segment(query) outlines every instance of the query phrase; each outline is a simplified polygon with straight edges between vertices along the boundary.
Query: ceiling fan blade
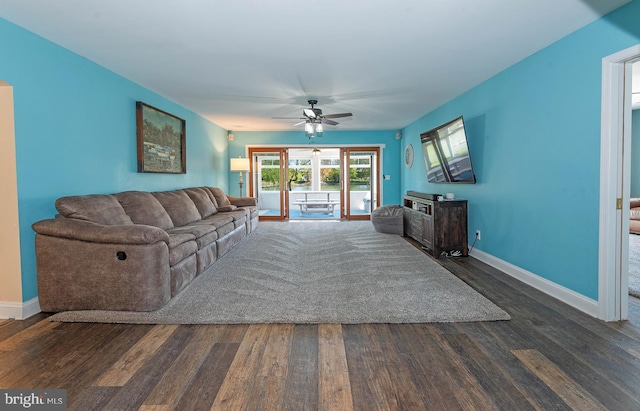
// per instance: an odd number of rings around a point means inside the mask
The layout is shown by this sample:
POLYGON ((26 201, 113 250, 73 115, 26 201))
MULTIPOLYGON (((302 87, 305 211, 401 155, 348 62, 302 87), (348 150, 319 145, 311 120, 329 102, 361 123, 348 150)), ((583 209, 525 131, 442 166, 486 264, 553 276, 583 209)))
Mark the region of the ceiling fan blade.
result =
POLYGON ((301 119, 300 117, 270 117, 273 119, 301 119))
POLYGON ((303 109, 303 115, 309 118, 313 119, 317 117, 315 111, 312 109, 307 108, 303 109))
POLYGON ((293 127, 301 125, 307 122, 305 121, 307 120, 302 120, 304 121, 301 121, 292 125, 295 126, 293 127))
POLYGON ((325 117, 321 119, 321 122, 324 124, 334 125, 338 125, 339 123, 335 121, 327 119, 326 117, 325 117))
POLYGON ((349 117, 354 115, 351 113, 339 113, 337 114, 332 114, 324 115, 323 118, 336 118, 349 117))

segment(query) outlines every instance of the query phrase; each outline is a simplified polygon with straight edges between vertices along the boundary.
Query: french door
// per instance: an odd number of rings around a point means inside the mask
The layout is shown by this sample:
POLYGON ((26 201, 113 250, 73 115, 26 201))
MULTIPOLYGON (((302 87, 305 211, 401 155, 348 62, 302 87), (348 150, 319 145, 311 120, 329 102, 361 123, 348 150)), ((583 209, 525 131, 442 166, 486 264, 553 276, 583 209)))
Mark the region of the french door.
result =
POLYGON ((340 152, 341 160, 341 217, 349 219, 370 219, 371 212, 380 204, 379 183, 378 171, 379 169, 379 147, 350 147, 348 148, 341 148, 340 152))
POLYGON ((372 211, 380 204, 379 175, 380 147, 360 147, 338 148, 334 147, 310 148, 297 148, 249 147, 249 155, 251 162, 249 189, 251 195, 257 198, 261 220, 307 219, 313 218, 332 219, 369 219, 372 211))
POLYGON ((256 197, 258 201, 259 211, 259 218, 262 220, 280 220, 288 218, 289 209, 288 204, 289 193, 286 186, 288 170, 288 150, 285 148, 249 148, 249 155, 251 159, 251 164, 249 189, 252 196, 256 197))

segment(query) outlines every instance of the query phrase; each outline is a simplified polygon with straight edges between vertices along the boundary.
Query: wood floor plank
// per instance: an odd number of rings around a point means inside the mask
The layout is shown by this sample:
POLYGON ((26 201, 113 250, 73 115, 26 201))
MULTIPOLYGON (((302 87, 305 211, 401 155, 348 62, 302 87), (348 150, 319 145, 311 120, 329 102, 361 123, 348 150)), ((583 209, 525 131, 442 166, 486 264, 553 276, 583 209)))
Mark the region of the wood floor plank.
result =
POLYGON ((399 408, 395 394, 392 390, 389 374, 384 366, 384 359, 381 355, 381 351, 377 345, 368 339, 365 334, 365 325, 344 325, 343 330, 343 335, 346 357, 349 370, 349 377, 353 402, 355 410, 385 411, 399 408))
POLYGON ((628 348, 627 351, 628 352, 632 355, 638 359, 640 359, 640 348, 636 349, 637 348, 628 348))
POLYGON ((464 409, 456 399, 457 393, 454 386, 451 382, 448 370, 440 365, 443 357, 435 340, 431 339, 428 334, 422 332, 414 326, 404 325, 393 325, 392 337, 398 350, 405 359, 415 385, 422 398, 423 403, 428 407, 436 404, 443 409, 452 411, 464 409))
POLYGON ((284 392, 287 381, 289 366, 289 360, 293 337, 293 331, 295 327, 293 324, 279 324, 271 328, 267 343, 261 361, 261 365, 256 377, 259 387, 251 397, 252 401, 247 404, 247 409, 278 410, 283 410, 284 392))
POLYGON ((24 350, 26 345, 35 343, 39 341, 41 336, 47 334, 52 330, 59 326, 60 323, 52 322, 45 318, 33 325, 1 341, 0 342, 0 351, 14 351, 18 349, 24 350))
POLYGON ((83 396, 70 395, 69 390, 67 393, 68 411, 94 411, 107 410, 106 406, 108 403, 118 391, 120 387, 104 387, 88 386, 83 396))
POLYGON ((122 386, 128 382, 132 375, 136 373, 148 360, 176 329, 177 325, 157 325, 150 332, 130 349, 125 356, 121 359, 97 382, 96 386, 122 386))
POLYGON ((66 330, 77 330, 83 326, 76 324, 62 325, 44 320, 34 325, 32 332, 22 331, 4 341, 5 348, 12 350, 4 352, 0 351, 7 360, 5 367, 0 367, 0 386, 11 387, 29 386, 35 384, 42 375, 38 375, 35 380, 31 373, 33 364, 38 364, 45 373, 58 368, 48 365, 53 361, 57 361, 60 355, 69 351, 69 346, 62 344, 69 336, 72 340, 76 333, 68 334, 66 330), (23 344, 16 356, 15 352, 20 344, 23 344), (43 356, 43 352, 49 355, 43 356))
MULTIPOLYGON (((616 369, 611 369, 606 372, 607 376, 595 371, 590 362, 576 353, 570 345, 563 341, 557 342, 552 336, 546 332, 551 324, 561 328, 567 328, 572 329, 575 335, 588 333, 588 331, 579 326, 571 319, 573 313, 567 317, 558 316, 557 312, 548 310, 542 307, 537 303, 519 304, 519 307, 514 309, 519 311, 517 318, 521 318, 508 324, 510 332, 503 336, 504 341, 515 350, 537 349, 559 367, 564 370, 572 370, 576 380, 586 386, 601 399, 604 404, 612 409, 625 409, 631 405, 632 409, 640 405, 635 399, 627 394, 616 385, 616 369), (521 317, 527 317, 526 321, 521 317)), ((614 343, 608 353, 616 352, 614 343)))
POLYGON ((468 409, 497 410, 497 406, 490 396, 479 383, 473 373, 469 370, 461 357, 448 343, 442 332, 438 328, 446 325, 417 324, 419 331, 427 335, 430 342, 434 358, 439 363, 438 366, 442 371, 444 376, 454 392, 456 400, 460 405, 462 409, 468 409))
POLYGON ((565 373, 540 353, 536 350, 514 350, 513 353, 517 357, 534 373, 561 397, 567 405, 576 410, 603 410, 607 408, 565 373))
POLYGON ((8 319, 4 320, 0 320, 0 342, 7 338, 16 334, 21 331, 31 327, 37 323, 48 318, 49 315, 42 313, 38 313, 26 319, 22 320, 8 319))
MULTIPOLYGON (((76 404, 80 405, 75 409, 83 410, 87 405, 85 398, 94 395, 98 398, 105 393, 116 393, 118 389, 105 389, 111 387, 93 387, 97 380, 103 375, 135 345, 138 341, 144 337, 153 326, 145 325, 110 324, 95 324, 98 330, 93 337, 80 345, 69 347, 85 354, 86 360, 75 368, 58 370, 57 386, 67 389, 67 400, 70 408, 74 408, 76 404)), ((87 326, 91 324, 83 324, 87 326)))
POLYGON ((635 360, 634 356, 614 344, 610 344, 600 336, 589 332, 583 328, 565 327, 561 328, 549 325, 544 327, 545 334, 558 345, 562 344, 572 352, 574 356, 578 353, 583 362, 596 372, 598 368, 615 370, 607 379, 609 383, 613 384, 623 393, 630 397, 636 394, 640 385, 640 376, 632 364, 635 360))
POLYGON ((516 357, 511 352, 514 348, 507 344, 504 333, 511 333, 511 329, 504 326, 504 322, 485 322, 459 325, 465 329, 465 333, 478 344, 484 347, 486 352, 490 353, 493 365, 501 370, 504 375, 509 377, 513 383, 535 409, 543 411, 550 410, 563 410, 570 411, 570 409, 555 392, 537 378, 532 378, 530 370, 516 357))
POLYGON ((223 331, 220 327, 204 326, 196 329, 193 337, 186 346, 178 358, 167 371, 151 393, 146 399, 143 405, 146 407, 152 406, 168 406, 173 407, 180 400, 181 396, 187 389, 197 374, 199 369, 203 364, 213 346, 218 340, 223 331))
POLYGON ((227 375, 236 354, 239 348, 240 344, 236 343, 215 343, 192 382, 187 386, 185 391, 176 405, 174 410, 210 410, 227 375))
POLYGON ((397 325, 382 324, 378 325, 366 324, 362 326, 363 335, 373 355, 369 362, 376 362, 380 368, 380 374, 384 376, 381 380, 372 374, 373 379, 388 385, 383 388, 386 392, 387 402, 391 405, 390 409, 423 409, 427 406, 421 393, 422 388, 416 384, 407 361, 407 357, 400 351, 394 342, 392 329, 396 329, 397 325), (390 397, 394 399, 389 401, 390 397))
POLYGON ((39 365, 42 371, 36 379, 31 376, 26 376, 20 381, 15 381, 16 384, 23 386, 30 383, 34 387, 64 388, 55 386, 64 380, 64 373, 82 367, 85 362, 92 356, 98 342, 104 338, 104 332, 110 334, 112 329, 108 329, 101 324, 78 324, 62 324, 52 333, 57 335, 56 343, 49 348, 46 356, 42 356, 39 365))
MULTIPOLYGON (((158 330, 156 326, 151 332, 143 337, 144 344, 135 348, 147 359, 142 365, 133 367, 126 367, 125 375, 130 374, 135 367, 136 370, 105 406, 106 410, 135 410, 142 406, 145 400, 157 385, 183 351, 195 333, 195 328, 188 326, 176 326, 158 330), (156 343, 156 341, 162 341, 161 345, 156 343), (169 329, 174 329, 170 333, 169 329), (147 347, 154 349, 142 348, 147 347)), ((116 382, 120 382, 124 379, 117 374, 116 382)))
POLYGON ((349 378, 349 374, 342 332, 342 328, 340 324, 320 324, 318 327, 318 376, 319 383, 318 404, 318 410, 323 411, 339 410, 346 411, 353 410, 353 401, 349 378))
POLYGON ((270 331, 270 326, 261 324, 258 324, 249 326, 235 356, 234 360, 229 369, 226 377, 210 410, 218 410, 223 411, 233 409, 241 410, 246 408, 245 403, 249 401, 248 397, 254 387, 255 382, 255 378, 261 365, 260 360, 264 352, 270 331))
POLYGON ((468 335, 461 333, 455 334, 445 334, 444 337, 447 342, 460 357, 467 367, 475 377, 479 385, 483 387, 485 392, 489 394, 499 409, 517 409, 522 411, 536 409, 522 393, 514 383, 508 374, 503 373, 500 367, 492 366, 493 361, 487 354, 482 347, 474 343, 468 335))
POLYGON ((142 406, 138 408, 138 411, 170 411, 174 409, 174 407, 169 405, 147 405, 143 404, 142 406))
POLYGON ((417 383, 413 373, 414 370, 408 362, 408 358, 397 346, 389 325, 384 324, 343 325, 343 331, 354 406, 356 410, 424 409, 426 405, 423 394, 425 389, 417 383))
POLYGON ((282 411, 314 410, 318 408, 318 388, 319 384, 318 377, 318 325, 312 324, 298 325, 293 329, 293 339, 291 345, 289 364, 286 382, 284 389, 282 411))

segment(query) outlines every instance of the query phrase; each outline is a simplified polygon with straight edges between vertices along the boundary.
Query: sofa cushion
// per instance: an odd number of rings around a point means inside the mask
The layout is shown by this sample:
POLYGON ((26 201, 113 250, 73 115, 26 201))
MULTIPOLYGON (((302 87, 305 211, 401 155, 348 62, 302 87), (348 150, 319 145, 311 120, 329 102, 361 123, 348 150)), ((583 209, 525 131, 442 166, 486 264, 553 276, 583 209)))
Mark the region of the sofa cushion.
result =
POLYGON ((115 195, 127 214, 135 224, 141 224, 154 226, 165 230, 174 227, 171 217, 157 199, 150 192, 134 191, 127 191, 115 195))
POLYGON ((79 196, 70 196, 57 199, 54 206, 63 217, 89 221, 100 224, 107 225, 129 225, 133 224, 131 219, 120 204, 115 196, 111 195, 83 195, 79 196))
POLYGON ((169 249, 169 265, 173 266, 184 260, 190 256, 195 254, 198 250, 197 243, 194 241, 189 241, 182 243, 173 248, 169 249))
POLYGON ((216 207, 212 200, 206 191, 202 188, 190 188, 184 190, 190 198, 194 203, 200 214, 201 218, 206 218, 216 213, 217 211, 216 207))
POLYGON ((176 233, 170 234, 169 233, 168 248, 171 249, 175 248, 185 243, 195 240, 195 236, 191 233, 176 233))
POLYGON ((152 194, 162 205, 171 218, 174 227, 180 227, 201 219, 200 213, 194 203, 184 190, 174 190, 176 191, 154 192, 152 194))
POLYGON ((239 198, 235 197, 230 197, 228 196, 229 201, 234 205, 239 207, 252 206, 256 206, 257 204, 257 199, 254 197, 243 197, 239 198))
POLYGON ((238 207, 234 205, 225 205, 219 207, 219 211, 223 212, 227 212, 237 210, 238 207))
POLYGON ((232 204, 226 195, 220 188, 212 187, 207 187, 208 190, 211 194, 212 195, 215 202, 217 208, 220 209, 220 207, 229 206, 232 204))
MULTIPOLYGON (((222 227, 230 223, 233 223, 233 216, 227 213, 218 213, 200 221, 193 224, 196 225, 209 225, 216 228, 217 231, 222 227)), ((221 232, 218 232, 219 237, 225 235, 221 232)))
POLYGON ((211 225, 201 224, 196 225, 191 225, 187 226, 177 227, 167 230, 170 237, 174 234, 192 234, 195 238, 199 250, 214 242, 218 239, 218 234, 215 226, 211 225))

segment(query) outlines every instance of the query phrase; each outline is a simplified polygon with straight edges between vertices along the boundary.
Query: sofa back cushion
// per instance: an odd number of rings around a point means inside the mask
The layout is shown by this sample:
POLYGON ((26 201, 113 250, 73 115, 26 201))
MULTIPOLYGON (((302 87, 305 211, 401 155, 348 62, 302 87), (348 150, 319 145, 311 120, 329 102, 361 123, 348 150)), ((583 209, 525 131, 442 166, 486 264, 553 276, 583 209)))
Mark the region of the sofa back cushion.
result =
POLYGON ((206 218, 216 213, 217 211, 216 207, 212 200, 209 196, 207 192, 202 188, 189 188, 184 190, 193 202, 198 210, 202 219, 206 218))
POLYGON ((134 191, 127 191, 115 195, 127 214, 135 224, 141 224, 153 226, 163 229, 173 228, 174 226, 171 218, 165 209, 155 197, 150 192, 134 191))
POLYGON ((118 201, 116 197, 112 195, 83 195, 79 196, 70 196, 57 199, 55 203, 55 207, 62 216, 69 218, 84 220, 106 225, 132 225, 132 221, 118 201))
POLYGON ((226 195, 220 188, 214 187, 206 187, 205 189, 209 191, 210 195, 210 197, 212 197, 215 204, 218 209, 221 207, 231 205, 230 201, 226 195))
POLYGON ((184 190, 174 190, 176 191, 154 192, 152 194, 162 205, 171 218, 174 227, 179 227, 184 226, 201 219, 200 213, 194 203, 184 190))

